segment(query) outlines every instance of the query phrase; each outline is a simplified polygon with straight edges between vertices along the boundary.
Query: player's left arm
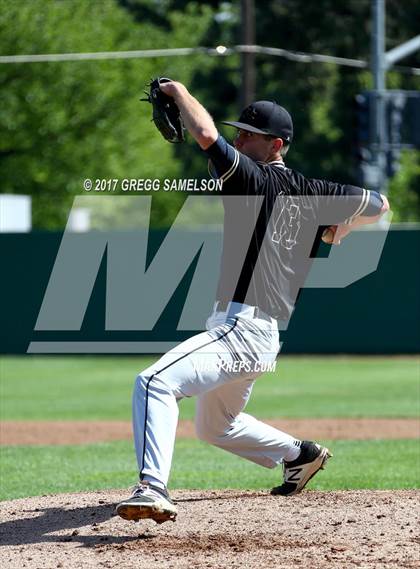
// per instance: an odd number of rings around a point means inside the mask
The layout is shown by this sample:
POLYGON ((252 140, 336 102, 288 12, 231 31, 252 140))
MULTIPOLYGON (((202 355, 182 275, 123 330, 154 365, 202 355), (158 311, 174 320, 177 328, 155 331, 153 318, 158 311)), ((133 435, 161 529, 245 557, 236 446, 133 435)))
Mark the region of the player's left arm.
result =
POLYGON ((360 215, 352 217, 345 221, 345 222, 331 228, 334 233, 334 237, 333 244, 340 244, 341 240, 342 239, 355 229, 363 225, 373 224, 379 221, 390 209, 389 201, 386 196, 375 192, 376 196, 373 197, 378 201, 381 200, 383 205, 376 204, 376 208, 380 207, 379 211, 375 214, 371 215, 360 215))
POLYGON ((312 185, 316 194, 320 196, 324 196, 328 198, 324 205, 336 219, 336 223, 332 225, 328 228, 328 241, 338 245, 341 239, 347 235, 354 229, 363 225, 376 223, 389 209, 389 202, 385 196, 375 191, 371 191, 360 187, 347 184, 340 184, 324 180, 312 180, 312 185), (331 239, 331 234, 333 234, 334 240, 331 239))
POLYGON ((159 85, 162 92, 174 99, 180 111, 185 127, 203 150, 207 150, 218 138, 218 131, 211 116, 199 101, 191 95, 187 89, 181 82, 170 81, 159 85))

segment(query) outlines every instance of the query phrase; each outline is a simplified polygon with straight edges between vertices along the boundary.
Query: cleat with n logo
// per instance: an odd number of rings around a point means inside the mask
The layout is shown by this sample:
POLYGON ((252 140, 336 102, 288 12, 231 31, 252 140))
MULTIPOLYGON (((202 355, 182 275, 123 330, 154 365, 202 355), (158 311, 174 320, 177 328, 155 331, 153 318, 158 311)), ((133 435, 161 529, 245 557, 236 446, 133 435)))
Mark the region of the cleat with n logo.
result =
POLYGON ((303 441, 301 444, 301 452, 298 458, 291 462, 284 462, 284 480, 283 484, 270 490, 272 495, 278 495, 288 496, 300 493, 310 480, 319 470, 323 469, 327 461, 332 455, 329 449, 311 441, 303 441))
POLYGON ((289 470, 289 475, 287 480, 290 482, 299 482, 300 478, 300 476, 299 476, 302 471, 302 468, 292 468, 290 469, 289 470))

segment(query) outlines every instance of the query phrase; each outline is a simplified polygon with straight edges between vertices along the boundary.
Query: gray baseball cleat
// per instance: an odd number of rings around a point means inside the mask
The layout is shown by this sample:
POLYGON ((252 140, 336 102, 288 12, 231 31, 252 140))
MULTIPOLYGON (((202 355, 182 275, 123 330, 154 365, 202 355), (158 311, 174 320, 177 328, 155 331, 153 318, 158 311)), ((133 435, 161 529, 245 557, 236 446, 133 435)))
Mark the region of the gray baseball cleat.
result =
POLYGON ((302 491, 311 478, 321 469, 323 469, 326 462, 332 455, 329 449, 311 441, 302 441, 301 446, 301 453, 296 460, 289 462, 284 462, 283 466, 284 470, 284 481, 281 486, 275 487, 271 490, 271 495, 277 495, 288 496, 296 494, 302 491))
POLYGON ((116 513, 125 520, 139 521, 141 519, 152 519, 159 524, 169 520, 175 521, 177 514, 177 509, 166 490, 157 487, 145 481, 140 481, 134 489, 132 494, 128 499, 121 502, 116 506, 116 513))

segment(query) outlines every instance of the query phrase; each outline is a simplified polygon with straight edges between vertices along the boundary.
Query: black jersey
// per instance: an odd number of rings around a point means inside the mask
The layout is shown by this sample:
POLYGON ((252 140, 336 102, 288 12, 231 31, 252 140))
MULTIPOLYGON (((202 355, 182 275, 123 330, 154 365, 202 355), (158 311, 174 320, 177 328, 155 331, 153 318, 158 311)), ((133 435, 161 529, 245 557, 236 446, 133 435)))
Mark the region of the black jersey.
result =
POLYGON ((218 300, 240 302, 258 307, 271 316, 287 322, 290 317, 298 292, 302 288, 311 265, 311 252, 319 226, 350 222, 357 215, 377 215, 382 207, 382 201, 379 194, 355 186, 338 184, 326 180, 308 179, 298 172, 287 168, 281 160, 268 163, 256 162, 239 152, 220 137, 206 152, 210 159, 209 168, 211 175, 223 180, 222 194, 225 213, 222 260, 217 295, 218 300))

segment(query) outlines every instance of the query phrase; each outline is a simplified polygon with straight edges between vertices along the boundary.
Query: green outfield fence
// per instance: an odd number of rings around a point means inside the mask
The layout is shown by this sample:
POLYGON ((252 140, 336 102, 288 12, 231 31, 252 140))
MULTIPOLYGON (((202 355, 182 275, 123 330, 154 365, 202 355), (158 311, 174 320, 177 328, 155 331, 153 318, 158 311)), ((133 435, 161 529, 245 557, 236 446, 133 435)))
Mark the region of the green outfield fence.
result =
MULTIPOLYGON (((412 354, 419 352, 420 342, 420 228, 405 229, 391 228, 377 270, 373 273, 344 289, 303 289, 287 331, 282 333, 283 353, 305 353, 412 354)), ((0 234, 1 282, 1 354, 25 354, 32 340, 72 340, 76 341, 137 340, 145 339, 141 332, 106 332, 104 328, 106 261, 102 262, 80 332, 36 332, 34 328, 63 233, 32 232, 25 234, 0 234)), ((187 274, 174 294, 152 333, 153 341, 182 340, 197 331, 175 332, 176 325, 189 283, 187 274)))

